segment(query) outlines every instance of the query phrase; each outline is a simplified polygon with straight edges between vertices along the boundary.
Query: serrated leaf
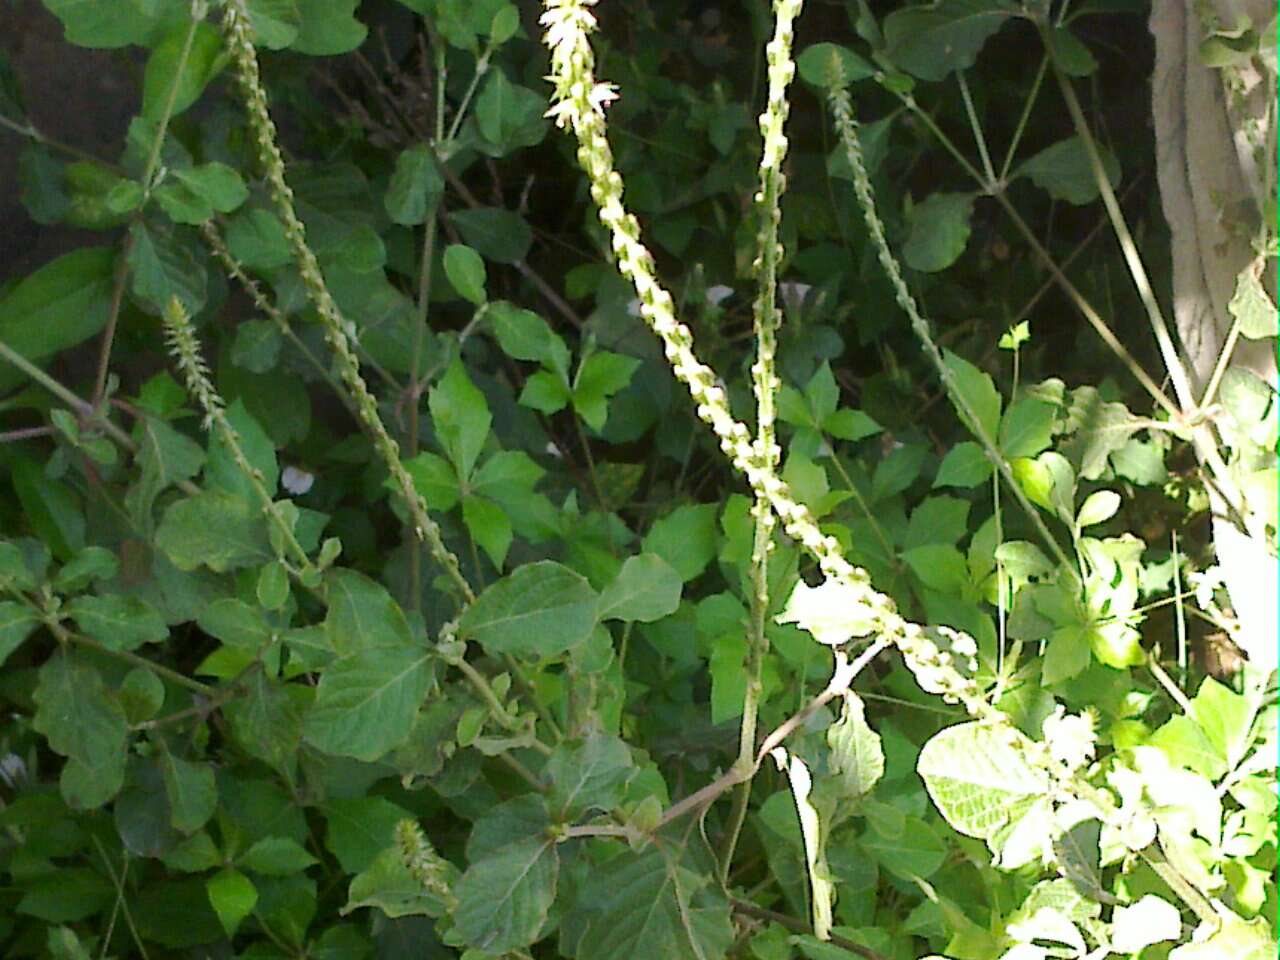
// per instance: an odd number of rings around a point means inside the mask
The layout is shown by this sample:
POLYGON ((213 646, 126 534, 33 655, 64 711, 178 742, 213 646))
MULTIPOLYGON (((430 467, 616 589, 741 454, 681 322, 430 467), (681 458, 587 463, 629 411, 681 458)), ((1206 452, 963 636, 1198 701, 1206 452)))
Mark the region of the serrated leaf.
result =
POLYGON ((944 351, 945 363, 954 381, 956 393, 977 419, 977 429, 969 420, 961 405, 953 398, 953 404, 972 433, 978 435, 978 427, 991 441, 996 439, 1001 415, 1002 399, 990 375, 963 358, 949 351, 944 351))
POLYGON ((586 580, 568 568, 549 560, 523 565, 486 589, 463 615, 460 622, 461 634, 478 642, 488 653, 507 653, 546 657, 557 656, 586 641, 595 627, 598 598, 586 580))
POLYGON ((408 621, 402 609, 385 587, 355 570, 335 568, 326 574, 326 593, 329 609, 323 625, 330 647, 341 655, 380 647, 403 648, 411 646, 413 641, 408 621))
POLYGON ((616 619, 625 621, 653 622, 674 612, 678 608, 683 585, 679 573, 655 554, 642 554, 627 558, 616 578, 601 593, 598 616, 600 620, 616 619))
POLYGON ((127 722, 120 704, 109 695, 97 670, 66 651, 56 652, 40 669, 33 697, 36 706, 33 727, 45 736, 51 749, 79 763, 79 767, 70 770, 71 783, 67 783, 68 769, 63 771, 63 794, 73 808, 88 809, 105 803, 119 791, 123 781, 128 733, 127 722), (84 776, 91 772, 95 779, 84 776))
POLYGON ((535 942, 555 898, 559 866, 558 852, 553 839, 544 831, 505 844, 472 862, 454 889, 459 904, 453 913, 456 934, 467 944, 485 952, 501 954, 535 942))
POLYGON ((499 571, 503 569, 508 550, 513 538, 511 521, 506 512, 496 504, 480 496, 468 495, 463 498, 462 505, 463 519, 468 531, 499 571))
POLYGON ((40 617, 28 606, 12 601, 2 601, 0 605, 0 667, 4 662, 41 623, 40 617))
POLYGON ((626 744, 616 737, 596 734, 579 743, 563 743, 557 746, 544 768, 544 776, 549 780, 548 803, 561 819, 578 819, 592 811, 611 812, 621 799, 626 780, 636 769, 626 744))
POLYGON ((114 594, 100 596, 84 595, 74 598, 68 606, 67 611, 81 631, 110 649, 118 651, 131 651, 146 643, 157 643, 167 638, 169 630, 162 616, 149 604, 137 597, 114 594))
POLYGON ((334 660, 322 673, 314 704, 305 716, 303 729, 306 740, 325 752, 372 762, 381 758, 409 738, 417 711, 431 682, 431 665, 427 652, 410 647, 374 647, 334 660))
POLYGON ((845 691, 840 719, 828 728, 826 736, 831 752, 831 765, 840 782, 844 797, 855 800, 867 795, 884 774, 885 758, 880 737, 866 722, 864 705, 860 697, 852 691, 845 691))
POLYGON ((575 954, 578 960, 614 960, 623 956, 631 960, 694 960, 722 960, 734 938, 728 901, 710 882, 709 875, 695 872, 675 862, 653 845, 641 853, 622 852, 597 869, 593 881, 594 897, 580 899, 571 916, 583 932, 575 954))
POLYGON ((272 558, 261 513, 251 508, 244 498, 220 491, 209 491, 174 503, 166 510, 156 534, 156 544, 179 570, 190 571, 202 565, 218 573, 259 564, 272 558))

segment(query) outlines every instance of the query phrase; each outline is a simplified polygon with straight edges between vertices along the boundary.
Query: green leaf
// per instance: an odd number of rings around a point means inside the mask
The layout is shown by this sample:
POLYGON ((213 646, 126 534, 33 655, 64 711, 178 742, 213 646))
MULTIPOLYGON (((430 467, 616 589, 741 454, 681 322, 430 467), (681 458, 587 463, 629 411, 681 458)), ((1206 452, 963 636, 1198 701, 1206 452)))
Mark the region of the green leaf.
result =
POLYGON ((721 634, 712 640, 708 668, 711 680, 710 706, 712 723, 717 725, 742 715, 748 676, 745 667, 748 645, 744 632, 721 634))
POLYGON ((236 170, 218 162, 210 162, 200 166, 172 171, 172 180, 164 183, 155 191, 156 200, 175 222, 187 224, 200 224, 212 218, 215 212, 229 213, 237 209, 248 197, 248 191, 236 170))
POLYGON ((307 0, 298 7, 302 17, 297 36, 290 48, 298 52, 314 56, 334 56, 350 52, 363 44, 368 32, 367 27, 354 17, 354 12, 360 0, 307 0))
POLYGON ((560 820, 578 819, 593 811, 611 812, 622 799, 625 782, 636 770, 629 750, 624 742, 616 737, 596 734, 579 743, 560 743, 549 758, 543 772, 549 783, 548 801, 560 820))
POLYGON ((1258 276, 1251 270, 1245 270, 1238 275, 1234 293, 1228 305, 1228 310, 1238 323, 1240 335, 1248 339, 1261 339, 1277 336, 1277 309, 1258 276))
POLYGON ((330 800, 322 809, 326 824, 325 845, 336 857, 344 872, 356 874, 368 869, 382 852, 394 843, 396 825, 403 819, 411 818, 411 813, 381 796, 363 796, 330 800))
POLYGON ((860 697, 849 690, 844 696, 840 719, 828 727, 826 734, 827 742, 831 750, 831 767, 841 786, 841 799, 857 800, 868 794, 884 774, 885 760, 881 738, 865 721, 865 707, 860 697))
POLYGON ((174 828, 183 833, 192 833, 202 827, 212 816, 217 805, 217 794, 212 767, 207 763, 189 761, 175 756, 169 750, 165 749, 160 751, 159 761, 169 802, 171 823, 174 828))
POLYGON ((471 382, 461 359, 455 359, 438 384, 430 391, 428 403, 437 436, 461 478, 470 476, 487 437, 492 420, 484 395, 471 382))
POLYGON ((1234 769, 1243 758, 1248 747, 1258 705, 1254 697, 1238 694, 1211 677, 1206 677, 1191 703, 1192 717, 1230 769, 1234 769))
POLYGON ((811 85, 822 88, 837 88, 873 76, 874 70, 869 63, 846 47, 831 43, 824 42, 809 46, 797 58, 796 65, 801 78, 811 85))
POLYGON ((33 697, 36 706, 33 727, 45 736, 51 749, 80 763, 80 767, 71 771, 72 784, 67 783, 68 769, 63 770, 63 795, 73 808, 90 809, 110 800, 123 784, 128 727, 124 713, 118 702, 110 697, 97 670, 66 651, 56 652, 40 669, 33 697), (97 779, 86 781, 82 776, 91 770, 97 779))
POLYGON ((349 886, 348 901, 341 911, 344 915, 363 907, 375 907, 391 918, 417 915, 442 916, 446 910, 445 905, 436 897, 426 891, 420 881, 410 872, 399 849, 391 846, 380 853, 371 865, 353 878, 349 886))
MULTIPOLYGON (((399 154, 384 200, 385 209, 393 222, 406 226, 413 226, 424 223, 431 218, 444 191, 444 180, 436 165, 430 147, 424 144, 419 144, 406 149, 399 154)), ((454 280, 450 273, 450 281, 467 299, 471 299, 454 280)), ((449 268, 448 254, 446 250, 445 267, 449 268)), ((471 302, 484 302, 482 298, 471 302)), ((479 286, 483 289, 483 278, 479 286)))
MULTIPOLYGON (((17 283, 0 300, 0 340, 27 359, 37 364, 49 357, 89 339, 103 328, 109 315, 115 252, 112 247, 84 247, 49 262, 17 283)), ((0 392, 6 392, 25 379, 25 375, 5 362, 0 361, 0 392)))
POLYGON ((891 833, 882 831, 880 822, 873 819, 869 821, 869 831, 859 839, 861 847, 870 852, 881 865, 892 873, 909 880, 929 877, 941 867, 947 856, 947 847, 928 823, 918 817, 908 816, 903 819, 900 830, 891 833))
POLYGON ((914 6, 898 10, 886 16, 883 26, 887 57, 896 66, 923 80, 940 81, 952 72, 973 66, 982 47, 1013 13, 996 0, 941 0, 929 6, 914 6))
POLYGON ((716 554, 716 507, 713 503, 680 506, 654 523, 642 541, 642 552, 658 555, 678 572, 685 583, 698 576, 716 554))
POLYGON ((903 560, 928 588, 945 594, 960 595, 968 581, 968 568, 965 558, 954 545, 942 543, 931 543, 904 550, 901 555, 903 560))
POLYGON ((326 593, 329 609, 323 625, 330 647, 341 655, 380 647, 401 648, 410 647, 413 642, 410 627, 403 611, 385 587, 353 569, 334 568, 326 574, 326 593))
POLYGON ((971 722, 948 727, 932 737, 921 750, 917 770, 938 810, 952 827, 964 835, 989 840, 1006 824, 1015 820, 1019 805, 1039 798, 1049 786, 1047 776, 1028 761, 1031 741, 1011 726, 992 726, 971 722))
MULTIPOLYGON (((1099 197, 1099 189, 1084 142, 1076 135, 1045 149, 1020 165, 1014 172, 1014 178, 1026 176, 1052 196, 1075 205, 1083 205, 1091 202, 1099 197)), ((1109 183, 1113 188, 1119 183, 1120 171, 1117 160, 1106 148, 1098 146, 1109 183)))
POLYGON ((970 505, 968 501, 945 495, 928 497, 913 510, 902 544, 904 550, 927 544, 943 544, 954 545, 963 537, 968 528, 967 524, 970 505))
POLYGON ((570 353, 562 338, 554 332, 543 318, 534 312, 517 307, 506 301, 500 301, 492 304, 486 316, 503 351, 514 359, 540 363, 567 381, 570 353))
POLYGON ((523 451, 500 451, 489 458, 472 476, 470 486, 472 490, 502 503, 518 501, 525 498, 546 472, 523 451))
POLYGON ((448 277, 454 288, 462 297, 478 306, 485 302, 486 296, 484 289, 485 279, 484 261, 475 251, 461 243, 452 243, 444 250, 444 275, 448 277))
POLYGON ((405 461, 404 465, 413 480, 415 489, 424 497, 428 506, 432 511, 447 512, 457 504, 460 496, 457 473, 453 466, 437 455, 427 452, 421 452, 412 459, 405 461))
POLYGON ((1122 503, 1119 494, 1109 490, 1098 490, 1088 496, 1082 505, 1076 518, 1076 524, 1078 528, 1082 528, 1102 523, 1114 516, 1122 503))
POLYGON ((158 123, 173 96, 172 116, 177 116, 197 101, 207 85, 221 70, 230 58, 224 49, 220 30, 203 20, 192 26, 189 21, 175 25, 153 49, 148 59, 143 78, 142 116, 158 123), (182 54, 188 43, 187 34, 194 29, 185 63, 182 54))
POLYGON ((489 653, 510 653, 550 658, 557 656, 586 641, 596 624, 597 596, 585 579, 568 568, 549 560, 523 565, 486 589, 464 613, 460 622, 461 634, 476 641, 489 653))
POLYGON ((467 494, 462 501, 463 520, 468 530, 498 570, 502 570, 513 536, 511 521, 503 509, 485 498, 467 494))
POLYGON ((494 156, 503 156, 521 148, 536 145, 544 138, 549 124, 544 118, 548 103, 544 96, 521 85, 511 83, 500 68, 490 68, 488 79, 475 103, 475 117, 480 134, 495 148, 494 156))
POLYGON ((119 562, 111 551, 101 547, 89 546, 78 552, 72 559, 60 569, 54 579, 54 588, 69 593, 85 589, 90 583, 113 579, 119 571, 119 562))
POLYGON ((260 570, 255 589, 256 596, 260 605, 265 609, 277 610, 283 607, 288 600, 290 593, 290 584, 288 570, 281 561, 266 563, 260 570))
POLYGON ((1051 26, 1047 33, 1048 49, 1054 61, 1067 76, 1078 77, 1091 76, 1097 69, 1098 63, 1086 45, 1075 36, 1067 26, 1051 26))
POLYGON ((139 2, 134 0, 124 4, 104 4, 97 0, 45 0, 45 5, 63 24, 66 41, 83 47, 105 49, 117 48, 133 44, 146 44, 166 20, 187 20, 189 14, 186 6, 178 5, 180 13, 176 18, 174 7, 168 4, 139 2))
POLYGON ((5 661, 41 623, 40 617, 29 606, 13 601, 1 601, 0 606, 0 667, 5 661))
POLYGON ((1011 462, 1010 466, 1016 480, 1032 502, 1055 514, 1065 523, 1070 524, 1074 518, 1073 506, 1076 488, 1075 474, 1066 458, 1055 451, 1049 449, 1034 459, 1020 458, 1011 462))
POLYGON ((606 351, 590 354, 579 369, 573 385, 573 405, 578 414, 596 431, 603 429, 607 416, 607 400, 627 386, 641 362, 636 358, 606 351))
POLYGON ((207 880, 206 885, 209 901, 228 937, 233 936, 243 920, 252 912, 258 900, 258 891, 248 877, 233 868, 228 867, 207 880))
POLYGON ((259 270, 271 270, 291 262, 292 256, 283 225, 279 219, 269 211, 258 208, 239 210, 227 220, 225 237, 228 248, 234 257, 247 267, 259 270))
MULTIPOLYGON (((997 436, 1002 404, 1002 399, 991 377, 968 361, 949 351, 944 351, 944 358, 959 397, 972 411, 983 434, 994 441, 997 436)), ((954 398, 953 403, 971 432, 980 435, 954 398)))
POLYGON ((245 5, 249 21, 255 33, 257 44, 272 50, 284 49, 294 42, 297 36, 302 17, 296 0, 247 0, 245 5))
POLYGON ((580 898, 570 916, 574 928, 583 930, 574 955, 578 960, 672 960, 676 958, 701 958, 717 960, 724 957, 734 938, 729 903, 711 881, 710 873, 696 872, 675 861, 671 854, 652 845, 639 855, 626 850, 595 869, 592 878, 592 896, 580 898))
POLYGON ((822 430, 834 437, 851 442, 855 442, 882 431, 883 427, 863 411, 851 409, 840 409, 825 417, 821 424, 822 430))
POLYGON ((965 250, 970 234, 970 221, 973 209, 974 195, 970 193, 934 193, 921 203, 913 207, 908 214, 909 233, 903 247, 903 259, 911 268, 924 272, 936 272, 951 266, 965 250))
POLYGON ((950 486, 967 488, 976 486, 986 481, 991 475, 994 469, 980 444, 970 441, 964 441, 952 446, 940 464, 933 487, 950 486))
MULTIPOLYGON (((237 399, 226 410, 227 419, 237 434, 239 447, 252 468, 261 473, 261 483, 269 493, 277 490, 280 472, 274 442, 256 419, 248 411, 241 399, 237 399)), ((210 438, 208 459, 205 468, 205 476, 211 486, 219 488, 255 504, 259 502, 255 488, 250 478, 244 474, 230 449, 223 440, 220 432, 215 432, 210 438)))
POLYGON ((519 399, 519 404, 548 415, 555 413, 564 408, 572 397, 570 389, 562 376, 543 370, 535 373, 527 379, 519 399))
POLYGON ((67 560, 84 547, 86 522, 79 499, 72 489, 59 481, 48 477, 42 468, 30 460, 23 458, 13 463, 10 469, 10 479, 28 523, 57 558, 67 560))
POLYGON ((168 638, 168 628, 162 616, 148 603, 137 597, 118 594, 108 594, 101 596, 84 595, 73 598, 66 610, 82 632, 110 649, 118 651, 131 651, 147 643, 158 643, 168 638))
POLYGON ((673 613, 679 605, 683 583, 679 573, 656 554, 643 554, 627 558, 615 579, 608 585, 600 596, 598 618, 602 620, 613 619, 627 621, 653 622, 673 613))
POLYGON ((319 861, 295 840, 285 837, 272 836, 264 838, 258 841, 237 859, 237 863, 240 867, 265 875, 287 876, 301 873, 319 861))
POLYGON ((127 260, 130 270, 131 290, 142 306, 152 314, 161 314, 173 297, 177 297, 191 315, 200 311, 206 301, 207 275, 204 264, 197 260, 189 243, 172 230, 139 220, 130 229, 130 245, 127 260))
POLYGON ((109 905, 115 894, 106 878, 97 872, 83 867, 67 867, 63 866, 42 876, 38 875, 23 884, 22 895, 15 908, 16 912, 50 923, 64 923, 85 920, 109 905))
POLYGON ((242 498, 220 491, 208 491, 174 503, 167 508, 156 534, 156 544, 179 570, 190 571, 202 565, 219 572, 260 564, 272 558, 261 513, 242 498))
POLYGON ((453 914, 456 933, 463 942, 488 953, 502 954, 534 942, 546 921, 555 896, 559 869, 558 849, 549 830, 550 822, 543 799, 524 796, 492 808, 475 825, 467 850, 471 864, 453 889, 459 903, 453 914))
POLYGON ((452 212, 449 217, 461 234, 466 244, 473 248, 487 259, 500 263, 514 264, 525 257, 532 243, 533 235, 528 223, 516 213, 500 208, 478 208, 452 212))
POLYGON ((432 673, 430 659, 424 651, 408 647, 374 647, 334 660, 322 673, 314 704, 304 719, 304 736, 311 744, 328 753, 373 762, 406 741, 412 731, 414 718, 430 684, 432 673))
POLYGON ((1057 409, 1054 405, 1038 399, 1027 397, 1014 402, 1005 412, 1000 422, 998 446, 1005 458, 1034 457, 1048 447, 1052 441, 1057 409))

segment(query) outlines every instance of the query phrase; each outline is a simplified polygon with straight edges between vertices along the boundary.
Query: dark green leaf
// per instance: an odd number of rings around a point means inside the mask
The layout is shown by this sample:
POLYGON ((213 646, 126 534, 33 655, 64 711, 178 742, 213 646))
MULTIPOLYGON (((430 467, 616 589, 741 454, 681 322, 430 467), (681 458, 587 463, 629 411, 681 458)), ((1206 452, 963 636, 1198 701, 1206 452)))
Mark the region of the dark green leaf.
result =
POLYGON ((316 701, 304 719, 304 736, 312 744, 325 752, 372 762, 382 757, 409 738, 416 713, 431 682, 431 664, 426 652, 410 647, 374 647, 338 659, 325 668, 317 689, 316 701))
POLYGON ((264 522, 260 510, 254 510, 244 498, 220 491, 209 491, 174 503, 166 510, 156 535, 156 544, 179 570, 194 570, 200 565, 219 572, 260 564, 271 558, 264 522))
POLYGON ((967 193, 934 193, 911 210, 909 216, 909 233, 903 247, 903 258, 911 268, 925 272, 936 272, 951 266, 963 253, 970 235, 970 220, 972 215, 974 195, 967 193))
POLYGON ((192 833, 204 825, 212 816, 217 805, 217 798, 212 767, 206 763, 192 762, 176 756, 166 749, 160 752, 159 761, 170 806, 172 827, 183 833, 192 833))
POLYGON ((1002 399, 991 377, 968 361, 949 351, 944 351, 945 362, 954 382, 954 388, 959 397, 952 397, 953 403, 972 433, 979 435, 978 430, 993 442, 997 437, 1002 405, 1002 399), (965 407, 977 419, 977 426, 969 422, 965 407))
POLYGON ((543 139, 549 124, 543 117, 548 107, 545 96, 518 84, 511 83, 500 68, 493 68, 475 105, 475 116, 480 133, 495 149, 495 156, 502 156, 520 148, 535 145, 543 139))
POLYGON ((560 819, 576 820, 593 811, 611 812, 621 800, 625 782, 636 770, 626 744, 614 736, 595 735, 578 744, 561 743, 548 760, 543 773, 550 783, 549 803, 560 819))
POLYGON ((396 825, 402 820, 412 818, 407 810, 378 795, 331 800, 323 809, 326 824, 325 845, 335 856, 345 872, 355 874, 368 869, 380 853, 393 845, 396 825))
POLYGON ((488 653, 507 653, 554 657, 584 642, 590 635, 596 623, 597 596, 586 580, 566 567, 548 560, 522 566, 485 590, 461 617, 460 633, 478 642, 488 653))
POLYGON ((27 521, 57 558, 67 560, 84 547, 86 522, 78 496, 70 487, 46 475, 45 471, 32 461, 24 458, 12 464, 10 478, 27 521))
POLYGON ((234 934, 243 920, 253 911, 258 899, 258 893, 254 885, 244 874, 227 866, 220 872, 207 880, 206 885, 209 900, 221 923, 224 930, 229 937, 234 934))
POLYGON ((0 667, 4 662, 41 623, 39 616, 28 606, 12 601, 1 601, 0 606, 0 667))
POLYGON ((189 242, 173 230, 140 221, 131 226, 128 258, 131 290, 148 312, 160 315, 175 296, 191 314, 196 313, 203 307, 206 298, 207 274, 203 263, 197 260, 189 242))
POLYGON ((210 23, 202 21, 193 25, 189 22, 176 24, 153 49, 147 63, 143 80, 142 115, 150 120, 159 121, 168 107, 172 96, 172 115, 181 114, 197 100, 211 79, 217 75, 228 60, 219 30, 210 23), (195 33, 188 42, 188 34, 193 28, 195 33), (183 51, 188 52, 184 62, 183 51))
POLYGON ((139 598, 117 594, 108 594, 101 596, 84 595, 74 598, 68 606, 67 611, 82 632, 112 650, 131 651, 144 644, 161 642, 168 637, 168 628, 163 618, 153 607, 139 598))
MULTIPOLYGON (((1099 197, 1099 187, 1084 142, 1078 137, 1071 137, 1045 149, 1020 165, 1014 173, 1015 177, 1025 175, 1055 198, 1077 205, 1088 204, 1099 197)), ((1108 181, 1113 188, 1119 183, 1120 171, 1118 162, 1110 152, 1100 145, 1099 149, 1108 181)))
POLYGON ((807 47, 797 58, 796 65, 801 78, 811 85, 823 88, 838 88, 872 76, 875 70, 862 58, 846 47, 831 43, 824 42, 807 47))
POLYGON ((461 477, 469 477, 487 437, 492 419, 484 395, 473 385, 462 362, 458 358, 449 368, 445 375, 429 394, 428 403, 438 438, 461 477))
POLYGON ((674 612, 679 605, 682 586, 680 574, 656 554, 641 554, 627 559, 616 577, 603 592, 600 597, 598 616, 600 620, 613 619, 627 621, 653 622, 674 612))
MULTIPOLYGON (((0 341, 33 362, 39 362, 93 336, 104 327, 109 313, 115 251, 108 247, 86 247, 53 260, 23 279, 0 300, 0 341)), ((25 378, 17 369, 0 360, 0 392, 7 391, 25 378)))
POLYGON ((422 224, 432 217, 444 190, 444 180, 436 165, 430 147, 423 143, 408 148, 400 153, 384 199, 385 208, 393 222, 407 226, 422 224))
POLYGON ((883 26, 887 57, 898 67, 923 80, 940 81, 953 71, 971 68, 984 44, 1012 15, 1011 11, 997 0, 941 0, 929 6, 913 6, 895 11, 885 18, 883 26))
POLYGON ((314 56, 334 56, 352 51, 363 43, 368 33, 368 28, 353 15, 360 0, 308 0, 297 7, 303 16, 297 36, 291 45, 292 50, 314 56))
POLYGON ((531 227, 516 213, 500 208, 479 208, 459 211, 450 214, 450 219, 456 226, 466 243, 486 258, 499 263, 514 263, 523 259, 531 246, 533 237, 531 227))
POLYGON ((715 555, 716 545, 716 508, 714 504, 683 505, 656 521, 644 538, 642 548, 644 552, 658 555, 677 571, 686 583, 700 574, 715 555))
POLYGON ((453 244, 446 248, 443 257, 443 265, 447 278, 460 295, 473 304, 480 305, 486 301, 485 283, 486 273, 484 262, 480 255, 472 248, 462 244, 453 244))

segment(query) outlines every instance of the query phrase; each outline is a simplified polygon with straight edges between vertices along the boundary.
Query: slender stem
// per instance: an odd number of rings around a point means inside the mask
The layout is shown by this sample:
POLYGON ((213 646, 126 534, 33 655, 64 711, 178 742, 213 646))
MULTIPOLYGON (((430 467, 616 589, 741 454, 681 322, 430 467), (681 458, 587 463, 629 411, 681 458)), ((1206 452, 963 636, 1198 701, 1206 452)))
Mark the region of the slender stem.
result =
POLYGON ((873 534, 883 550, 893 570, 900 575, 906 575, 900 558, 869 506, 839 458, 833 453, 830 459, 848 491, 870 525, 873 534))
POLYGON ((51 618, 46 618, 45 623, 58 638, 96 651, 110 657, 137 667, 142 667, 173 683, 201 696, 214 698, 218 693, 218 689, 195 680, 183 674, 129 651, 119 650, 104 645, 93 639, 71 632, 51 618))
POLYGON ((105 395, 109 372, 112 347, 116 330, 128 273, 128 258, 133 242, 132 233, 127 233, 124 238, 115 267, 111 297, 107 322, 105 327, 99 352, 97 374, 91 403, 95 410, 100 409, 105 395))
POLYGON ((1173 681, 1155 659, 1154 653, 1147 656, 1147 666, 1151 673, 1184 713, 1189 717, 1194 715, 1193 707, 1183 692, 1173 681))
MULTIPOLYGON (((995 190, 990 194, 1002 208, 1041 262, 1084 318, 1158 405, 1173 417, 1179 416, 1178 408, 1165 394, 1116 336, 1089 302, 1068 278, 1002 190, 995 190)), ((985 189, 989 187, 982 175, 955 146, 927 112, 922 109, 910 95, 899 94, 899 98, 926 126, 944 147, 977 183, 985 189)))
POLYGON ((991 160, 985 136, 978 118, 963 70, 958 70, 956 74, 967 115, 979 152, 988 183, 994 186, 997 180, 991 160))
MULTIPOLYGON (((751 902, 735 898, 730 901, 733 911, 740 914, 775 923, 793 932, 811 935, 814 931, 812 925, 805 921, 775 911, 760 907, 751 902)), ((835 934, 831 934, 828 943, 868 960, 890 960, 886 955, 835 934)))
POLYGON ((56 433, 56 429, 50 426, 40 426, 36 427, 22 428, 0 432, 0 444, 15 442, 52 435, 56 433))
MULTIPOLYGON (((127 877, 128 867, 127 852, 123 863, 121 873, 117 875, 103 844, 96 834, 89 833, 109 875, 117 894, 117 905, 124 915, 126 923, 143 960, 149 960, 149 956, 133 920, 127 901, 124 888, 124 882, 127 877)), ((103 956, 110 942, 110 934, 103 939, 103 956)))
MULTIPOLYGON (((93 419, 95 412, 93 406, 80 398, 39 367, 0 339, 0 358, 8 362, 63 401, 85 419, 93 419)), ((104 415, 93 422, 100 424, 105 431, 122 446, 131 452, 135 452, 137 448, 132 438, 104 415)))
POLYGON ((0 113, 0 126, 43 145, 50 147, 79 160, 103 167, 115 173, 123 175, 124 171, 116 165, 101 159, 79 148, 48 136, 29 123, 23 125, 0 113))
MULTIPOLYGON (((424 234, 419 279, 417 313, 408 392, 409 410, 408 453, 410 458, 416 456, 419 446, 420 401, 422 386, 420 372, 423 345, 428 324, 429 302, 432 283, 431 265, 435 244, 437 224, 434 209, 428 213, 424 234)), ((410 605, 413 610, 420 609, 421 556, 420 543, 416 537, 410 537, 410 605)))
POLYGON ((467 88, 455 114, 446 137, 446 141, 452 141, 456 138, 466 114, 467 109, 481 79, 487 72, 489 68, 489 60, 493 52, 492 40, 478 59, 467 88))
POLYGON ((1186 903, 1202 922, 1216 925, 1221 923, 1221 918, 1207 899, 1170 863, 1163 856, 1154 845, 1140 852, 1143 860, 1160 876, 1176 895, 1186 903))
MULTIPOLYGON (((488 707, 493 717, 501 726, 513 732, 525 732, 526 728, 519 718, 510 714, 498 699, 487 679, 472 665, 461 656, 445 658, 446 662, 460 670, 471 685, 488 707)), ((534 737, 529 744, 531 748, 546 755, 551 754, 551 748, 534 737)))
POLYGON ((1230 365, 1231 358, 1240 333, 1240 321, 1238 317, 1234 317, 1226 339, 1221 349, 1210 378, 1206 386, 1199 407, 1203 410, 1213 403, 1222 379, 1230 365))
MULTIPOLYGON (((1094 177, 1139 296, 1146 310, 1177 398, 1183 410, 1189 412, 1195 409, 1195 400, 1185 366, 1174 344, 1166 321, 1157 302, 1144 266, 1120 208, 1094 139, 1072 85, 1050 53, 1052 68, 1078 135, 1085 146, 1094 177)), ((1047 50, 1051 50, 1045 25, 1040 26, 1047 50)))
POLYGON ((1047 70, 1048 59, 1046 55, 1041 60, 1032 88, 1027 97, 1015 131, 1011 139, 999 176, 999 180, 1002 184, 1007 181, 1007 177, 1028 122, 1033 107, 1047 70))
POLYGON ((1187 644, 1186 621, 1183 599, 1183 591, 1181 573, 1180 553, 1177 530, 1171 530, 1171 541, 1175 595, 1175 612, 1178 647, 1178 666, 1181 680, 1184 685, 1187 681, 1187 644))

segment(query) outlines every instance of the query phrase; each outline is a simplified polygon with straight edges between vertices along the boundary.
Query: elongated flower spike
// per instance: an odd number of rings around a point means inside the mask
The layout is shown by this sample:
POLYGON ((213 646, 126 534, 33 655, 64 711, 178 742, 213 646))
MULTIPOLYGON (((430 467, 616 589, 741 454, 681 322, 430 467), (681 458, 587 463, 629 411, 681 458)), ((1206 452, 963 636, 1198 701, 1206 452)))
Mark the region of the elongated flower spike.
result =
MULTIPOLYGON (((594 77, 595 58, 588 37, 595 29, 594 0, 546 0, 541 22, 551 54, 552 107, 548 113, 560 128, 573 132, 578 144, 577 159, 588 178, 600 221, 608 232, 618 271, 632 283, 640 303, 640 314, 661 341, 674 375, 688 388, 699 418, 709 425, 735 468, 743 474, 757 496, 769 503, 787 533, 813 556, 826 578, 845 584, 850 595, 860 598, 860 608, 870 611, 868 632, 892 639, 923 686, 965 706, 974 716, 989 717, 996 712, 982 697, 977 684, 952 666, 945 635, 902 618, 891 599, 873 589, 865 571, 847 562, 835 537, 823 534, 809 510, 795 499, 788 486, 771 467, 772 446, 762 450, 745 425, 733 417, 715 372, 696 357, 691 330, 676 319, 672 298, 657 279, 653 257, 641 241, 639 222, 623 206, 623 187, 606 134, 604 106, 609 100, 600 90, 614 91, 594 77)), ((762 163, 780 163, 785 147, 778 110, 766 110, 765 134, 769 141, 762 163)), ((787 43, 774 46, 770 55, 771 81, 790 77, 789 30, 787 43)), ((779 5, 793 18, 800 0, 780 0, 779 5)))

